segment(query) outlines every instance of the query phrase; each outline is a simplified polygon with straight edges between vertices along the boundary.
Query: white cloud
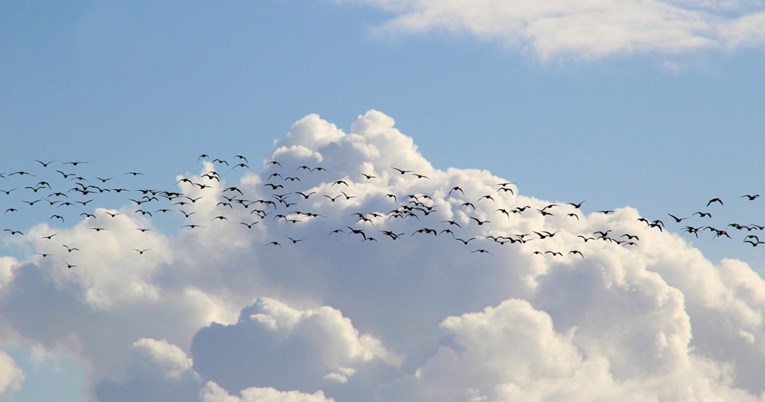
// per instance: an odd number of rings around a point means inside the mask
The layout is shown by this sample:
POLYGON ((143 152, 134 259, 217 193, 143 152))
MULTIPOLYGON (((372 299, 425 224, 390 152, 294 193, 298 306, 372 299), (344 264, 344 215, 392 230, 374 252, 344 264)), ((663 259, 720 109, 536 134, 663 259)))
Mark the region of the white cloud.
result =
POLYGON ((220 168, 221 182, 203 176, 217 166, 205 161, 197 171, 177 176, 213 187, 171 182, 165 190, 180 191, 196 200, 180 208, 163 199, 153 203, 172 206, 174 217, 149 219, 135 213, 130 200, 56 232, 54 239, 42 239, 54 230, 43 223, 28 229, 18 245, 55 256, 0 259, 0 314, 4 337, 70 353, 87 366, 93 393, 100 401, 161 399, 169 401, 330 400, 543 400, 548 399, 593 400, 759 400, 765 385, 758 373, 765 371, 765 282, 746 263, 732 259, 715 266, 678 234, 647 227, 634 207, 615 208, 613 214, 585 213, 561 201, 537 200, 512 184, 500 191, 504 179, 484 170, 434 167, 384 113, 369 110, 345 131, 313 114, 296 122, 264 161, 280 161, 233 180, 220 168), (635 246, 582 238, 607 229, 616 240, 627 234, 640 236, 635 246), (77 246, 80 251, 67 252, 60 243, 77 246), (418 232, 422 228, 436 228, 437 235, 418 232), (523 233, 527 242, 510 244, 523 233), (185 219, 176 209, 195 213, 185 219), (350 228, 363 230, 364 235, 350 233, 350 228))
POLYGON ((765 10, 761 2, 747 1, 678 1, 656 0, 646 1, 586 0, 541 2, 528 0, 511 2, 499 0, 454 1, 412 0, 337 0, 341 3, 359 2, 391 12, 392 18, 377 28, 386 32, 414 34, 432 31, 443 31, 472 35, 482 39, 502 42, 512 47, 529 50, 543 61, 567 56, 576 59, 588 59, 617 54, 646 53, 674 54, 706 49, 734 48, 746 45, 762 46, 765 27, 763 17, 765 10))
POLYGON ((0 396, 4 394, 9 394, 19 389, 25 377, 23 371, 16 365, 14 360, 6 353, 0 349, 0 396))
POLYGON ((326 379, 344 383, 356 373, 355 367, 360 367, 373 360, 394 364, 399 363, 399 358, 383 348, 377 340, 368 335, 360 335, 349 319, 336 309, 324 306, 299 311, 277 300, 264 298, 243 309, 237 323, 230 325, 214 324, 197 332, 191 350, 194 356, 194 369, 205 377, 213 380, 229 389, 243 389, 251 385, 262 386, 275 386, 282 389, 299 389, 304 391, 320 387, 326 379))
POLYGON ((241 397, 229 395, 227 391, 213 382, 208 382, 201 392, 201 401, 204 402, 331 402, 335 400, 325 397, 324 393, 320 391, 310 394, 303 393, 295 391, 281 391, 268 387, 262 388, 252 387, 242 390, 241 397))

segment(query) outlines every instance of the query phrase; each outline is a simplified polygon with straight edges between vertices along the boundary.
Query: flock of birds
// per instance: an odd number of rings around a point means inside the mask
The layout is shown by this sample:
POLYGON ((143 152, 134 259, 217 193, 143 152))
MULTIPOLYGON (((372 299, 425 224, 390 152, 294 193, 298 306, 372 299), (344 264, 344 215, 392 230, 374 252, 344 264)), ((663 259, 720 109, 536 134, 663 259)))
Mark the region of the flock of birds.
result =
MULTIPOLYGON (((374 184, 381 172, 358 172, 358 177, 336 176, 322 166, 285 166, 278 160, 267 161, 261 176, 263 182, 255 186, 227 185, 220 171, 250 170, 248 158, 237 154, 230 161, 201 154, 196 161, 207 161, 212 168, 198 176, 181 177, 172 189, 152 189, 139 186, 143 172, 127 171, 115 176, 83 176, 79 172, 88 161, 37 161, 33 169, 0 172, 0 225, 4 236, 26 236, 24 229, 7 225, 16 214, 35 214, 36 223, 46 219, 51 224, 62 224, 76 220, 85 221, 88 229, 97 232, 109 231, 109 220, 125 214, 151 219, 163 215, 176 215, 183 230, 194 230, 225 223, 234 224, 245 230, 252 230, 259 224, 277 226, 268 233, 282 235, 264 242, 263 247, 282 248, 311 240, 300 236, 299 227, 314 221, 337 222, 316 211, 338 211, 348 219, 326 231, 326 236, 345 236, 363 242, 396 241, 419 238, 437 238, 467 247, 471 254, 493 255, 493 247, 509 244, 527 245, 531 254, 553 258, 568 256, 585 258, 587 243, 604 241, 625 247, 638 247, 641 233, 618 233, 609 228, 587 233, 569 233, 584 246, 565 250, 549 249, 544 241, 553 238, 563 231, 547 231, 542 227, 521 233, 498 233, 493 221, 537 214, 542 218, 581 219, 583 201, 541 205, 517 205, 517 188, 510 182, 496 183, 492 192, 484 194, 467 194, 460 184, 443 188, 443 193, 400 193, 391 188, 377 205, 390 206, 384 210, 347 212, 365 194, 357 193, 360 184, 374 184), (132 210, 96 207, 106 201, 132 204, 132 210), (214 202, 214 214, 200 213, 197 206, 208 201, 214 202), (445 203, 463 213, 458 215, 441 213, 445 203), (116 201, 105 197, 124 196, 116 201), (395 221, 408 222, 397 226, 395 221)), ((724 226, 706 224, 712 217, 710 210, 724 205, 724 199, 716 197, 707 201, 705 209, 682 216, 667 212, 667 222, 683 226, 680 230, 696 237, 708 232, 714 238, 732 238, 742 232, 743 242, 755 247, 765 244, 764 225, 731 223, 724 226)), ((78 267, 77 255, 82 245, 57 242, 57 231, 40 237, 47 246, 35 253, 41 257, 58 259, 67 268, 78 267)), ((425 174, 391 165, 390 176, 425 181, 431 179, 425 174)), ((646 230, 664 231, 665 220, 641 218, 646 230)), ((144 245, 129 245, 138 257, 151 252, 151 248, 144 245)), ((746 202, 755 202, 760 194, 744 194, 739 197, 746 202)), ((134 227, 140 233, 150 232, 152 227, 134 227)), ((614 210, 602 210, 595 213, 612 214, 614 210)))

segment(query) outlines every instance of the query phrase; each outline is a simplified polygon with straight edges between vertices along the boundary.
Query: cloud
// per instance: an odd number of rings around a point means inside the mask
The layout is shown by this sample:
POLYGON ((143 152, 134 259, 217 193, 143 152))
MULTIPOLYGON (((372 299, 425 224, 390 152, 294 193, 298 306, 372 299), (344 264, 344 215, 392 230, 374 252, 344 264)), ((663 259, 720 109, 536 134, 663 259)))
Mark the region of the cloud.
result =
POLYGON ((229 395, 227 391, 213 382, 208 382, 205 386, 201 393, 201 401, 204 402, 330 402, 335 400, 328 398, 320 391, 310 394, 301 393, 296 391, 280 391, 269 387, 265 388, 251 387, 246 389, 241 392, 241 397, 233 396, 229 395))
POLYGON ((179 175, 141 208, 171 210, 151 217, 140 214, 128 195, 109 208, 93 208, 94 218, 67 219, 68 226, 34 225, 13 241, 29 256, 0 258, 0 342, 13 341, 49 350, 64 350, 87 367, 89 389, 100 401, 143 400, 185 401, 356 400, 488 401, 565 399, 574 400, 761 400, 765 385, 758 373, 765 371, 765 281, 746 264, 731 258, 714 265, 669 224, 663 229, 648 225, 635 207, 618 207, 606 214, 558 200, 541 200, 486 170, 434 167, 388 115, 371 110, 358 117, 347 132, 315 114, 299 119, 263 160, 263 166, 237 175, 208 159, 179 175))
POLYGON ((197 332, 191 350, 194 357, 194 367, 197 372, 229 389, 240 390, 253 385, 263 387, 274 386, 280 389, 295 389, 305 391, 320 388, 327 379, 345 383, 356 371, 355 366, 362 366, 374 360, 391 365, 398 365, 400 358, 383 348, 378 340, 368 335, 360 335, 348 318, 342 316, 341 311, 325 306, 304 310, 297 310, 275 299, 258 299, 254 304, 243 309, 237 323, 230 325, 214 324, 197 332))
POLYGON ((0 350, 0 395, 6 394, 6 395, 20 389, 22 383, 25 377, 23 372, 15 363, 11 356, 0 350))
MULTIPOLYGON (((745 46, 763 46, 765 27, 765 10, 760 2, 742 1, 710 2, 706 1, 671 1, 663 0, 641 1, 585 0, 553 2, 482 0, 468 2, 416 0, 364 0, 356 2, 384 10, 392 14, 391 18, 378 27, 379 32, 414 34, 437 31, 471 35, 482 39, 501 42, 511 47, 527 50, 543 61, 564 57, 576 59, 595 59, 611 55, 641 53, 680 54, 706 49, 730 49, 745 46)), ((339 4, 353 1, 338 0, 339 4)))

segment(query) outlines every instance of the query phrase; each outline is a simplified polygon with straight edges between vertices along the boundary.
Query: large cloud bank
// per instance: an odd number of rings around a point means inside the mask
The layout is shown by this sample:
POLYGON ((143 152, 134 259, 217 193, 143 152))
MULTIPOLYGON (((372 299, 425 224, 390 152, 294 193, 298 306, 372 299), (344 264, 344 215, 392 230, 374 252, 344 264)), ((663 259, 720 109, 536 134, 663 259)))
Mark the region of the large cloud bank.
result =
MULTIPOLYGON (((715 266, 678 234, 647 225, 633 207, 616 208, 613 213, 587 213, 565 201, 538 200, 488 171, 434 168, 419 152, 412 139, 396 129, 393 119, 375 110, 360 116, 347 132, 313 114, 300 119, 275 146, 262 169, 253 169, 235 182, 227 181, 227 173, 208 157, 197 172, 181 174, 165 191, 182 193, 190 198, 181 207, 160 199, 148 202, 194 213, 163 223, 136 212, 133 202, 93 211, 94 216, 56 229, 56 256, 43 256, 51 245, 49 222, 30 227, 16 244, 39 252, 26 259, 0 258, 0 341, 68 352, 88 367, 90 398, 103 402, 134 400, 227 402, 252 401, 578 401, 763 401, 765 395, 765 334, 765 281, 743 262, 730 258, 715 266), (79 250, 67 252, 61 243, 79 250)), ((6 353, 0 353, 0 392, 11 393, 22 384, 23 374, 6 353)))
POLYGON ((382 31, 408 34, 432 31, 443 31, 467 34, 483 39, 496 41, 529 50, 543 61, 563 56, 588 59, 616 54, 645 53, 675 54, 704 49, 733 49, 745 46, 762 46, 765 42, 765 8, 761 2, 741 0, 719 1, 695 0, 600 0, 514 1, 492 0, 456 1, 426 0, 337 0, 342 3, 356 2, 376 7, 392 13, 393 17, 377 28, 382 31))

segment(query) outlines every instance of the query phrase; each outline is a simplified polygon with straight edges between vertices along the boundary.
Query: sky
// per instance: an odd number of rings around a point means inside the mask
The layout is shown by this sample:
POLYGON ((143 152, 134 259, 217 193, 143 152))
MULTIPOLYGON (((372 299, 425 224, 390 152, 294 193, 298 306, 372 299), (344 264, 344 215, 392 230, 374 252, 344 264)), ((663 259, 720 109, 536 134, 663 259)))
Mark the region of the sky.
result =
POLYGON ((764 400, 765 382, 755 374, 765 368, 765 243, 765 203, 761 152, 765 147, 765 2, 751 0, 589 1, 266 0, 258 1, 148 3, 7 1, 0 4, 0 283, 0 401, 338 401, 403 401, 609 400, 627 395, 633 400, 764 400))

